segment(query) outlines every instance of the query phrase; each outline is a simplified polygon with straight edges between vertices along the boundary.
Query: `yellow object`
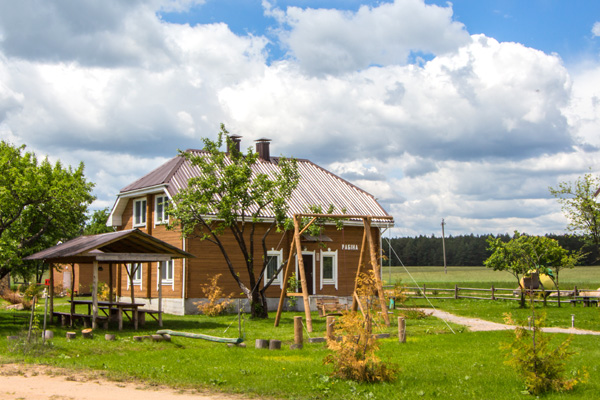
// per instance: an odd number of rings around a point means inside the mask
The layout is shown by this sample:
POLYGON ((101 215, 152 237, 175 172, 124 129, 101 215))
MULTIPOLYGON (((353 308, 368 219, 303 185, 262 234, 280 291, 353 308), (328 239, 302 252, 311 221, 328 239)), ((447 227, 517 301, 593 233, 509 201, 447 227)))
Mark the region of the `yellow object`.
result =
MULTIPOLYGON (((555 290, 557 289, 555 283, 549 275, 545 274, 539 274, 539 285, 534 285, 534 289, 555 290)), ((533 270, 529 270, 527 275, 521 278, 519 283, 521 287, 527 289, 529 285, 525 285, 524 279, 529 278, 534 272, 533 270)), ((535 283, 535 278, 534 281, 535 283)))

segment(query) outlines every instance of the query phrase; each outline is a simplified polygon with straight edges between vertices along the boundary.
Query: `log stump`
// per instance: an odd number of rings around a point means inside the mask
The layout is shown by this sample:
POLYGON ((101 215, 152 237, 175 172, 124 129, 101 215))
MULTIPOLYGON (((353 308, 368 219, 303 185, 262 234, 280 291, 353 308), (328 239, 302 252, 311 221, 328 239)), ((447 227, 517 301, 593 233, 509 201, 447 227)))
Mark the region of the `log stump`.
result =
POLYGON ((49 330, 45 330, 47 331, 44 331, 43 338, 47 340, 53 339, 54 337, 54 332, 49 330))
POLYGON ((279 340, 270 340, 269 343, 269 349, 272 350, 280 350, 281 348, 281 341, 279 340))
POLYGON ((256 339, 255 344, 255 348, 260 349, 264 349, 269 348, 269 340, 261 339, 256 339))
POLYGON ((66 332, 66 338, 70 340, 71 339, 75 339, 76 337, 76 332, 66 332))
POLYGON ((93 330, 90 328, 86 328, 88 329, 84 329, 81 331, 83 339, 92 339, 93 337, 93 330))
POLYGON ((110 341, 114 341, 116 338, 115 334, 105 334, 105 340, 110 341))
POLYGON ((145 338, 142 336, 133 336, 134 341, 138 341, 140 342, 145 338))

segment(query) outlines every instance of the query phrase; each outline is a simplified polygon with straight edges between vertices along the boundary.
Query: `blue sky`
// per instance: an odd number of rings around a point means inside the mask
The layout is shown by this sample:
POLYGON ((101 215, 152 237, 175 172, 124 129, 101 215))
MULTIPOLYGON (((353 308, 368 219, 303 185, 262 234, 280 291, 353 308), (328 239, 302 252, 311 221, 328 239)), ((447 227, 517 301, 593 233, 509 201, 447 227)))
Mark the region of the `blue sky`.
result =
POLYGON ((373 194, 397 220, 392 235, 439 234, 441 218, 445 218, 447 234, 509 233, 516 229, 533 234, 565 232, 567 222, 547 188, 600 168, 600 1, 428 1, 208 0, 90 1, 0 0, 0 139, 27 146, 38 154, 73 165, 84 162, 89 179, 96 183, 94 208, 111 207, 119 190, 175 155, 178 148, 200 148, 202 137, 214 137, 223 121, 229 131, 243 136, 242 147, 250 147, 258 137, 272 137, 272 153, 310 159, 373 194))

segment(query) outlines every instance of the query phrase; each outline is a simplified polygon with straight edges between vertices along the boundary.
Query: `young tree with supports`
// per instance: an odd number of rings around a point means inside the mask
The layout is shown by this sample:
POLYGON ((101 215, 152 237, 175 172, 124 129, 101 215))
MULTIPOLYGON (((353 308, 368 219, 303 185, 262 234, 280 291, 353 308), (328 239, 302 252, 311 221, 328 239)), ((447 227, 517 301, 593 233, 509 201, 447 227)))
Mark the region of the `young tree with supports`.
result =
POLYGON ((36 274, 41 280, 40 264, 35 262, 23 262, 22 258, 63 241, 73 238, 81 234, 86 218, 87 209, 95 198, 91 193, 94 185, 85 179, 83 162, 75 169, 63 166, 59 161, 52 165, 46 158, 40 163, 32 152, 24 152, 25 146, 16 146, 1 140, 0 145, 0 279, 10 272, 27 279, 36 274))
POLYGON ((236 149, 223 124, 217 140, 203 139, 204 152, 198 155, 181 151, 178 153, 201 171, 200 175, 190 179, 187 187, 174 196, 173 203, 169 208, 171 229, 181 229, 183 237, 198 237, 214 244, 221 252, 231 275, 250 302, 252 316, 266 318, 268 314, 265 292, 277 275, 274 276, 260 288, 268 262, 266 240, 269 234, 275 230, 283 229, 288 209, 288 201, 300 181, 295 159, 278 158, 277 171, 271 174, 255 172, 253 168, 258 161, 258 155, 250 149, 244 154, 236 149), (245 261, 243 265, 235 265, 221 237, 227 231, 232 234, 245 261), (264 223, 264 214, 272 216, 272 221, 260 239, 261 254, 255 254, 256 230, 258 224, 264 223), (229 154, 220 149, 225 143, 229 144, 229 154), (254 267, 258 264, 262 266, 257 274, 254 267), (247 280, 243 280, 242 276, 247 276, 247 280))

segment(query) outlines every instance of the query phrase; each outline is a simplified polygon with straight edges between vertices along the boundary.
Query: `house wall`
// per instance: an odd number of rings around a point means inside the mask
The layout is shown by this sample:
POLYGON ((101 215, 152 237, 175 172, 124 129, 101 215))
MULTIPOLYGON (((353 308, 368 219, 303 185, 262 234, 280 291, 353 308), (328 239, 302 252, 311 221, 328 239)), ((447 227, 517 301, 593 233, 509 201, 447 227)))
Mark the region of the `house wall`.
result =
MULTIPOLYGON (((207 284, 213 275, 222 274, 218 284, 226 295, 232 293, 234 298, 245 298, 228 268, 223 255, 218 246, 206 240, 187 239, 184 250, 193 254, 198 258, 183 260, 175 260, 174 277, 173 285, 163 285, 162 295, 164 299, 163 306, 165 310, 171 309, 173 313, 193 312, 196 307, 193 303, 207 296, 202 291, 203 285, 207 284), (185 262, 185 278, 183 266, 185 262)), ((313 255, 313 294, 348 297, 352 295, 359 260, 364 228, 360 226, 345 226, 343 230, 337 230, 335 226, 327 226, 323 233, 333 240, 323 245, 315 242, 301 241, 302 251, 313 255), (321 284, 321 251, 337 252, 337 287, 333 284, 321 284)), ((142 285, 134 285, 134 295, 138 300, 152 298, 145 307, 157 308, 157 263, 143 263, 142 285)), ((154 195, 146 195, 148 211, 146 226, 137 228, 181 249, 183 244, 179 231, 168 231, 164 225, 154 225, 154 195)), ((242 281, 247 285, 249 281, 244 258, 232 234, 224 233, 220 239, 242 281)), ((267 238, 266 245, 268 250, 282 250, 282 261, 286 262, 289 256, 290 245, 293 238, 293 232, 277 232, 273 230, 267 238)), ((268 228, 268 224, 260 224, 256 227, 254 248, 255 260, 254 271, 257 279, 262 267, 262 237, 268 228)), ((131 297, 125 265, 119 265, 120 282, 118 293, 123 299, 131 297)), ((130 199, 122 215, 123 225, 118 230, 133 228, 133 204, 136 199, 130 199)), ((276 307, 281 291, 280 284, 274 284, 265 291, 271 307, 276 307)), ((372 237, 379 252, 379 229, 372 227, 372 237)), ((366 264, 370 266, 368 251, 366 264)), ((294 272, 297 263, 294 257, 294 272)))
MULTIPOLYGON (((64 264, 57 267, 60 269, 54 271, 54 283, 56 288, 62 286, 65 291, 71 289, 70 282, 71 277, 74 277, 74 289, 78 295, 86 295, 91 294, 93 281, 93 264, 74 264, 73 268, 71 264, 64 264)), ((109 264, 100 263, 98 267, 102 267, 102 270, 98 272, 98 281, 109 284, 109 264)), ((113 287, 117 287, 117 265, 113 263, 113 287)))

